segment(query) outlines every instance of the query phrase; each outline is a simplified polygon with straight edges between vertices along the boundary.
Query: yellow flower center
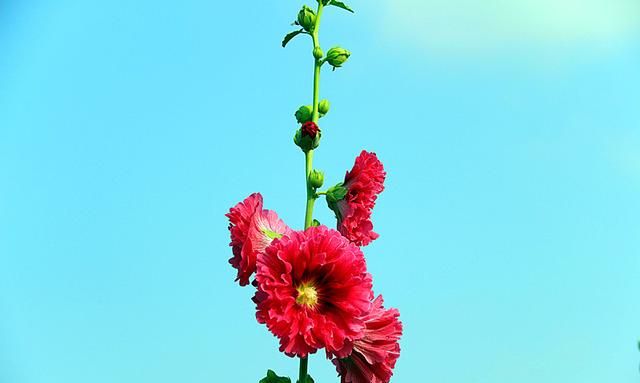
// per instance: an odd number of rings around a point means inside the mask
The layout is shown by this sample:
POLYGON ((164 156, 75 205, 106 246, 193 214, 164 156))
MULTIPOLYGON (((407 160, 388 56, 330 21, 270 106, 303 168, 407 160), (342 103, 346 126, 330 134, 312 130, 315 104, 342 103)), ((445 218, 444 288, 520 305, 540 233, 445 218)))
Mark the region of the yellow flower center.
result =
POLYGON ((318 293, 316 289, 312 284, 308 283, 302 283, 297 289, 298 295, 296 299, 296 303, 300 305, 305 305, 311 308, 315 307, 318 302, 318 293))

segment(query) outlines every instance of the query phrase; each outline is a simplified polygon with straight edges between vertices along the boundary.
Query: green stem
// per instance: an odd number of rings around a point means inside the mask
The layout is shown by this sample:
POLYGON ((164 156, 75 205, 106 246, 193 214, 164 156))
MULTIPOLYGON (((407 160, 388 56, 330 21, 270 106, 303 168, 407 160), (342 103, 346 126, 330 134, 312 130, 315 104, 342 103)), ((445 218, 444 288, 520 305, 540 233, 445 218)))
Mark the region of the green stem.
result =
POLYGON ((300 378, 299 383, 306 383, 307 372, 308 364, 308 357, 304 357, 306 358, 300 358, 299 376, 300 378), (304 380, 302 380, 303 378, 304 376, 304 380))
MULTIPOLYGON (((305 217, 304 228, 306 229, 312 225, 313 219, 313 209, 315 200, 317 197, 313 188, 309 182, 309 176, 313 169, 313 150, 310 150, 305 153, 305 180, 307 193, 305 217)), ((314 59, 313 97, 312 108, 313 106, 312 121, 317 123, 319 119, 318 102, 319 104, 319 94, 320 72, 322 64, 322 59, 314 59)), ((322 1, 319 0, 314 28, 312 33, 313 47, 314 49, 319 47, 319 40, 318 36, 323 7, 322 1)))
MULTIPOLYGON (((321 58, 316 60, 314 57, 314 70, 313 93, 313 105, 312 121, 317 123, 319 119, 318 102, 319 104, 319 91, 320 73, 321 67, 323 62, 321 58)), ((319 31, 321 16, 322 16, 323 6, 322 2, 320 0, 318 7, 316 15, 316 19, 314 29, 312 33, 313 47, 314 49, 320 47, 319 38, 319 31)))
MULTIPOLYGON (((305 155, 305 181, 307 194, 304 226, 305 230, 311 226, 313 221, 313 213, 314 203, 317 196, 314 189, 310 184, 309 177, 313 169, 313 150, 309 150, 305 155)), ((313 98, 312 108, 313 106, 312 121, 317 123, 319 119, 318 102, 319 104, 319 91, 320 73, 323 60, 314 58, 313 98)), ((314 27, 312 34, 313 46, 314 49, 320 46, 318 37, 319 29, 323 8, 323 3, 319 0, 314 27)), ((299 377, 299 383, 307 383, 308 357, 300 358, 299 377)))
POLYGON ((306 177, 307 199, 306 203, 305 216, 304 227, 305 229, 309 228, 312 224, 313 220, 313 211, 315 199, 315 192, 313 188, 309 182, 309 177, 312 170, 313 154, 313 149, 305 153, 305 169, 306 177))

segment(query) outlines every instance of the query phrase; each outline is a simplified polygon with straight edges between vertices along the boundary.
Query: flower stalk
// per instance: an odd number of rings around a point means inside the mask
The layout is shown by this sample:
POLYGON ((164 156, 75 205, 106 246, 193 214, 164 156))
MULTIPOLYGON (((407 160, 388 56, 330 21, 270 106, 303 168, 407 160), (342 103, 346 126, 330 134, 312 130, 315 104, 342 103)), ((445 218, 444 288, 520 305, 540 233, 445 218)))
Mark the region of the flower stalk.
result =
MULTIPOLYGON (((228 214, 232 256, 229 262, 237 271, 236 281, 242 286, 253 286, 256 290, 252 299, 256 306, 256 319, 280 339, 280 351, 291 357, 299 357, 299 377, 296 383, 313 383, 308 371, 309 363, 308 356, 323 348, 343 381, 388 383, 398 356, 401 326, 396 309, 383 309, 381 295, 373 301, 372 278, 367 270, 365 258, 361 248, 377 238, 370 217, 378 195, 384 188, 385 171, 375 153, 364 151, 356 158, 353 168, 347 172, 343 181, 322 190, 325 182, 324 172, 313 169, 314 150, 320 145, 322 132, 317 122, 329 112, 330 101, 320 99, 320 77, 322 66, 326 63, 335 69, 341 67, 351 55, 349 51, 338 46, 332 48, 325 54, 320 46, 319 31, 324 8, 330 6, 353 12, 350 7, 339 0, 316 0, 318 4, 316 12, 306 5, 302 7, 294 24, 300 28, 286 34, 282 42, 283 48, 297 36, 310 36, 313 44, 313 91, 311 104, 299 106, 293 115, 300 125, 292 140, 304 152, 306 197, 304 230, 292 230, 272 211, 264 208, 261 193, 254 193, 231 208, 228 214), (315 200, 324 196, 330 209, 336 214, 337 231, 313 219, 315 200)), ((259 383, 279 383, 292 381, 289 377, 280 377, 271 369, 259 383)))
MULTIPOLYGON (((318 1, 318 5, 316 13, 314 26, 311 34, 313 45, 314 72, 313 77, 312 121, 317 124, 319 119, 319 107, 320 81, 321 67, 323 63, 322 58, 317 56, 316 52, 321 51, 319 40, 319 31, 324 5, 322 1, 318 1)), ((305 152, 305 180, 307 197, 306 202, 304 226, 305 230, 313 225, 313 210, 315 201, 317 197, 315 190, 310 181, 310 176, 313 169, 313 156, 314 150, 312 149, 305 152)), ((307 383, 308 357, 300 358, 299 377, 299 383, 307 383)))

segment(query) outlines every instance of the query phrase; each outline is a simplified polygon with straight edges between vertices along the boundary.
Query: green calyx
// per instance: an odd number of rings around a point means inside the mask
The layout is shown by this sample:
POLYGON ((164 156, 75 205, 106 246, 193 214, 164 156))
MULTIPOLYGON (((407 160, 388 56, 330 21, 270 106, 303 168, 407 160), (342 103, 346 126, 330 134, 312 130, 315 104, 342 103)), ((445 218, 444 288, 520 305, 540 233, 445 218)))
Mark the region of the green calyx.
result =
POLYGON ((296 24, 300 25, 305 31, 309 32, 313 32, 316 20, 316 13, 310 8, 304 5, 299 12, 297 17, 296 24))
POLYGON ((330 188, 326 191, 326 199, 328 207, 335 213, 337 219, 341 221, 342 217, 340 211, 338 207, 338 202, 342 201, 345 198, 348 191, 343 185, 342 183, 339 183, 334 186, 330 188))
POLYGON ((348 50, 340 47, 333 47, 327 52, 325 60, 327 62, 335 68, 333 69, 340 67, 347 61, 351 54, 348 50))
POLYGON ((317 132, 314 138, 307 135, 303 135, 301 129, 298 129, 294 136, 294 142, 297 146, 301 148, 304 153, 308 152, 315 149, 319 146, 321 138, 321 131, 317 132))
POLYGON ((336 203, 344 199, 348 191, 343 185, 343 183, 338 183, 327 190, 326 194, 326 198, 329 203, 336 203))
POLYGON ((313 111, 313 107, 310 105, 304 105, 299 108, 295 113, 295 117, 298 123, 302 124, 304 123, 312 120, 313 111))

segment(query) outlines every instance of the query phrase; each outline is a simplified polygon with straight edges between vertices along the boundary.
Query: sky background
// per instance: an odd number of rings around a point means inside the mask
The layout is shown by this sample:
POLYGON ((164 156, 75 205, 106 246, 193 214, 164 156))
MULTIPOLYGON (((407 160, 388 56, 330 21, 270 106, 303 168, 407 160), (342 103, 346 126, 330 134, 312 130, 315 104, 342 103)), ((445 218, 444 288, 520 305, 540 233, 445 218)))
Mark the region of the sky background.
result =
MULTIPOLYGON (((364 249, 376 292, 384 294, 387 306, 399 308, 405 329, 393 382, 476 383, 631 383, 639 380, 640 288, 640 4, 637 0, 387 1, 350 0, 355 16, 336 8, 326 10, 320 40, 325 50, 338 43, 354 53, 342 70, 322 72, 321 96, 330 100, 333 108, 321 122, 324 136, 314 164, 326 172, 327 184, 339 182, 361 149, 376 151, 389 174, 373 218, 380 238, 364 249)), ((228 208, 256 190, 289 225, 300 229, 304 216, 303 156, 292 143, 295 108, 310 103, 312 72, 310 41, 300 36, 284 50, 279 45, 302 3, 295 1, 220 2, 187 0, 177 3, 146 1, 4 0, 0 6, 0 375, 2 383, 257 382, 268 368, 294 376, 298 362, 277 352, 277 340, 254 319, 253 290, 235 285, 225 214, 228 208)), ((319 353, 310 358, 310 371, 318 383, 337 381, 332 365, 319 353)), ((316 218, 330 225, 331 214, 319 200, 316 218)))

